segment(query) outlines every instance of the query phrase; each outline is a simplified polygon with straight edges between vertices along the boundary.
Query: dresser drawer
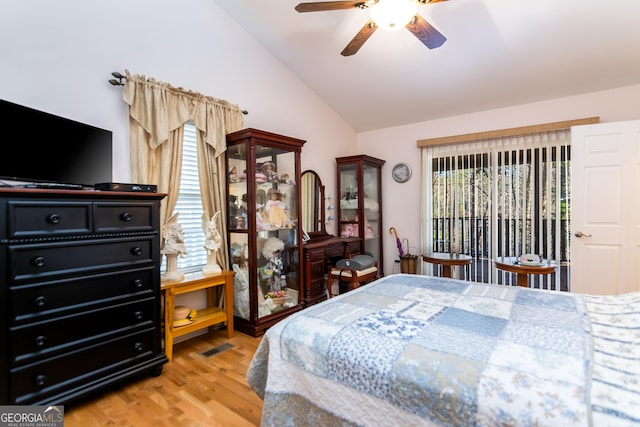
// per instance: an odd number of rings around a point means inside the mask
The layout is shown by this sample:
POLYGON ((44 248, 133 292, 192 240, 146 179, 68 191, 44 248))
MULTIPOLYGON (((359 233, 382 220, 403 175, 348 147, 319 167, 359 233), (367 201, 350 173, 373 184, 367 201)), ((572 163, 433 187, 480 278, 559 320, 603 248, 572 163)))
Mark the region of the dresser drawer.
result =
POLYGON ((9 293, 10 303, 11 324, 38 320, 75 311, 85 310, 103 305, 116 303, 125 299, 138 298, 156 294, 154 272, 154 266, 115 273, 105 273, 68 279, 37 283, 12 287, 9 293))
POLYGON ((154 328, 136 333, 124 335, 116 339, 106 339, 98 344, 87 346, 82 349, 60 355, 35 363, 16 368, 10 369, 9 376, 10 401, 19 405, 37 401, 75 387, 86 386, 93 381, 104 381, 111 375, 117 375, 123 378, 128 366, 143 362, 155 356, 157 351, 153 345, 157 332, 154 328))
POLYGON ((44 280, 57 276, 77 276, 81 274, 89 274, 99 270, 136 267, 142 264, 153 264, 154 248, 158 246, 154 236, 143 237, 81 241, 77 241, 49 244, 11 245, 8 249, 9 263, 9 279, 11 283, 29 280, 44 280))
POLYGON ((315 281, 319 280, 323 282, 326 270, 324 258, 320 261, 311 262, 309 265, 310 274, 309 281, 315 281))
POLYGON ((52 321, 42 322, 37 322, 10 328, 10 361, 12 365, 26 363, 34 359, 39 359, 64 351, 69 351, 76 347, 97 342, 101 342, 114 336, 132 332, 136 329, 153 327, 157 308, 155 307, 156 301, 153 297, 134 301, 60 317, 52 321))
POLYGON ((95 229, 97 233, 139 231, 151 231, 156 228, 154 222, 160 222, 153 215, 154 203, 122 203, 100 202, 95 204, 95 229))
POLYGON ((8 228, 9 238, 22 238, 48 236, 62 234, 89 234, 92 230, 92 215, 91 202, 60 202, 38 201, 9 201, 7 205, 8 209, 8 228))
POLYGON ((324 295, 326 290, 325 280, 315 280, 310 282, 309 287, 310 295, 316 296, 320 295, 324 295))
POLYGON ((311 249, 307 251, 310 262, 321 261, 324 263, 325 257, 325 250, 321 248, 317 249, 311 249))
POLYGON ((325 255, 327 258, 331 258, 336 257, 344 258, 344 247, 341 245, 331 245, 333 246, 328 246, 325 250, 325 255))

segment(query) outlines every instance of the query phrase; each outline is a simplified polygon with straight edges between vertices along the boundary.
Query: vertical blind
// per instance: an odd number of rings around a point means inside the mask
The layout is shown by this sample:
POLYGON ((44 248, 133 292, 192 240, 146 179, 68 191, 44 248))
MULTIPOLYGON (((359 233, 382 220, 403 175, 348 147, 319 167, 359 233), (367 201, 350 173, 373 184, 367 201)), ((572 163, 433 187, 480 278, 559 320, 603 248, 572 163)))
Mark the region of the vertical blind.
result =
POLYGON ((496 138, 457 144, 428 146, 422 148, 423 171, 423 205, 425 220, 421 245, 426 252, 441 252, 460 253, 472 256, 473 261, 466 271, 466 278, 473 281, 513 285, 516 279, 514 274, 496 270, 492 259, 504 256, 517 256, 528 253, 541 254, 544 258, 557 261, 561 266, 554 274, 532 276, 529 286, 547 289, 566 290, 569 271, 570 159, 570 134, 569 129, 516 136, 496 138))

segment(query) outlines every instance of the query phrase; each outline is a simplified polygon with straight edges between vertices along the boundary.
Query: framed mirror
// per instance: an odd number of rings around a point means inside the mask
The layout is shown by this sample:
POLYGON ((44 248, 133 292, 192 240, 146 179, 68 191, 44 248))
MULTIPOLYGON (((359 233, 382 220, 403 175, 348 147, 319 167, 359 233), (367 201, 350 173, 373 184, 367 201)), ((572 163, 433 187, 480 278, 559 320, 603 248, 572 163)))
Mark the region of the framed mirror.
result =
POLYGON ((306 170, 301 175, 301 190, 302 226, 312 239, 314 238, 328 236, 325 225, 325 203, 324 186, 318 174, 312 170, 306 170))

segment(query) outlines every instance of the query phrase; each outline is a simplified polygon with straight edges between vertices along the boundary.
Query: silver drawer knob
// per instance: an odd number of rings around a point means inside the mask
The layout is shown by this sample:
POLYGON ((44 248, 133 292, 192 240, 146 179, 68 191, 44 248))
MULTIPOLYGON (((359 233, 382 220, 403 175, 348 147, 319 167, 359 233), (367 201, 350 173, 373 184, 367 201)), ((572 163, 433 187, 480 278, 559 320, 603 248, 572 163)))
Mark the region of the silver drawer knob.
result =
POLYGON ((60 223, 61 219, 60 215, 56 214, 52 214, 47 217, 47 221, 52 224, 56 224, 60 223))

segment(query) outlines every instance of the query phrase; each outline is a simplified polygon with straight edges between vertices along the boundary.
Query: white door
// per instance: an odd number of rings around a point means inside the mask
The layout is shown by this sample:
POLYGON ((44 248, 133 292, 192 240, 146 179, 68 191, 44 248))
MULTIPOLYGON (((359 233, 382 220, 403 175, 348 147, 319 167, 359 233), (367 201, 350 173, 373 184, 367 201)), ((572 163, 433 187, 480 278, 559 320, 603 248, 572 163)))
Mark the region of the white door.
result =
POLYGON ((571 268, 570 291, 578 293, 599 294, 619 294, 639 290, 640 240, 640 120, 577 126, 571 128, 571 268))

